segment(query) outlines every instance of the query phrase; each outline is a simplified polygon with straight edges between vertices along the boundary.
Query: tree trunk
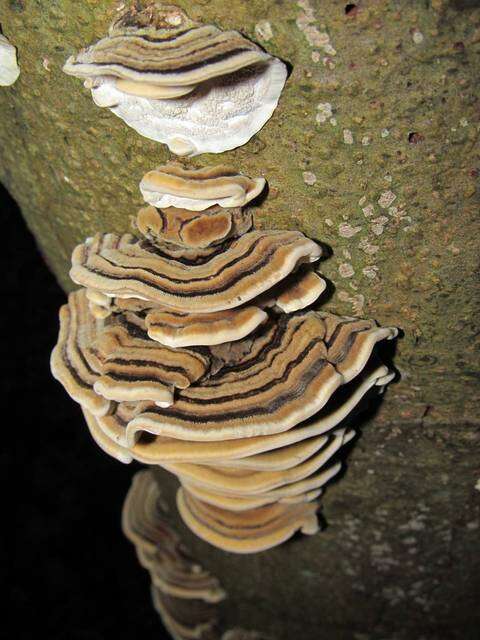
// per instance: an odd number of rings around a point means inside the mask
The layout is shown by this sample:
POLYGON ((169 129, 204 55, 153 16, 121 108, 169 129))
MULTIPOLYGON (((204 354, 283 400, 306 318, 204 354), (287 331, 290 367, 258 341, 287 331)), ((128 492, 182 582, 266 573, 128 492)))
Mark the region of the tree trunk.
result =
MULTIPOLYGON (((335 0, 176 0, 192 18, 239 30, 291 65, 292 71, 274 117, 246 146, 218 156, 205 154, 189 162, 191 166, 229 162, 249 176, 266 176, 270 193, 257 209, 257 222, 270 228, 297 228, 333 249, 321 269, 336 289, 326 306, 336 312, 376 318, 382 324, 400 326, 403 332, 394 360, 401 376, 352 450, 345 479, 328 491, 323 510, 330 526, 324 533, 248 558, 226 555, 191 537, 189 543, 220 578, 231 597, 225 614, 237 623, 282 638, 318 639, 319 634, 334 638, 473 638, 475 590, 479 590, 479 558, 473 556, 480 526, 478 444, 476 321, 479 235, 478 212, 479 138, 478 76, 480 44, 480 10, 466 0, 395 1, 363 0, 349 4, 335 0)), ((73 246, 98 231, 129 231, 131 217, 143 202, 137 185, 144 173, 169 159, 167 147, 141 137, 106 109, 96 107, 80 81, 60 71, 67 55, 103 36, 123 2, 107 0, 0 0, 0 21, 4 35, 17 47, 21 76, 14 86, 0 89, 0 180, 16 199, 54 274, 66 289, 73 288, 67 274, 73 246)))

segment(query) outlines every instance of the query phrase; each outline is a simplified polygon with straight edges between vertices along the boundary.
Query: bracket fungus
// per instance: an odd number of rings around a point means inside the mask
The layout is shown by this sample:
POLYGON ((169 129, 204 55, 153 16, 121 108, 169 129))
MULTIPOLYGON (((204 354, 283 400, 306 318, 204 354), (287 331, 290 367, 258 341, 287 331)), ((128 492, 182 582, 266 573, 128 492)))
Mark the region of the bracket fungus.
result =
POLYGON ((173 638, 180 640, 189 640, 193 638, 220 638, 217 627, 217 606, 226 596, 217 579, 203 568, 188 554, 179 536, 169 522, 166 509, 162 507, 162 497, 157 483, 150 469, 136 473, 123 506, 122 519, 122 528, 125 535, 134 545, 140 564, 150 573, 152 599, 155 607, 173 638))
POLYGON ((184 521, 199 537, 227 551, 250 553, 272 548, 298 531, 311 535, 318 530, 316 498, 342 467, 337 454, 356 432, 345 423, 365 396, 373 390, 381 391, 393 376, 376 355, 378 342, 395 338, 397 329, 379 327, 375 321, 344 317, 308 308, 322 296, 326 281, 313 269, 322 252, 319 246, 299 232, 252 229, 252 214, 244 207, 263 184, 222 166, 191 171, 169 164, 154 171, 142 180, 142 191, 157 204, 140 210, 135 224, 140 236, 99 234, 73 250, 71 278, 84 288, 70 295, 69 302, 62 310, 59 341, 52 355, 52 371, 74 399, 82 405, 90 432, 100 447, 124 463, 133 460, 164 467, 179 478, 178 508, 184 521), (217 224, 220 216, 227 224, 217 224))
POLYGON ((107 107, 143 136, 166 144, 173 153, 182 156, 192 156, 207 152, 218 153, 243 145, 268 121, 276 107, 287 76, 286 65, 236 31, 223 31, 213 25, 203 25, 192 20, 179 8, 171 5, 153 4, 142 10, 129 9, 113 22, 106 37, 70 57, 64 66, 65 73, 83 79, 87 88, 91 89, 93 100, 99 107, 107 107))
POLYGON ((17 53, 16 49, 8 40, 5 36, 0 33, 0 86, 9 86, 14 84, 19 77, 20 71, 17 60, 17 53))
POLYGON ((264 178, 251 179, 236 172, 233 168, 222 165, 192 170, 185 169, 179 165, 169 164, 147 173, 140 183, 140 189, 144 198, 149 204, 159 208, 175 207, 195 211, 202 211, 216 205, 226 208, 243 207, 256 197, 264 190, 266 182, 264 178))

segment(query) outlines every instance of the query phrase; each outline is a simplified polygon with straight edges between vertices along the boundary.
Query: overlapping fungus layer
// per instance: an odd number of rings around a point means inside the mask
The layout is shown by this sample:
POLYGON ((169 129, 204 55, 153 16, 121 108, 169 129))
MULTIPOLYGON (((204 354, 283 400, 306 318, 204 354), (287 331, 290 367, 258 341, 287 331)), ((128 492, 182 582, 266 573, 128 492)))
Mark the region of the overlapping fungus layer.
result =
POLYGON ((0 33, 0 87, 9 86, 13 85, 19 77, 20 71, 17 59, 17 53, 16 49, 5 36, 0 33))
POLYGON ((168 145, 171 151, 179 155, 195 155, 205 152, 217 153, 242 145, 264 125, 275 109, 287 75, 285 65, 236 31, 223 31, 213 25, 203 25, 193 21, 179 8, 171 5, 151 4, 142 10, 135 8, 127 9, 112 25, 107 36, 69 58, 64 67, 65 73, 84 79, 97 106, 109 108, 142 135, 168 145))
POLYGON ((136 473, 124 504, 122 516, 122 527, 125 535, 134 544, 140 564, 150 573, 152 598, 155 607, 173 638, 177 640, 189 640, 193 638, 219 639, 216 605, 225 598, 225 593, 216 578, 204 569, 189 555, 176 531, 169 522, 166 508, 162 508, 162 495, 150 469, 136 473))
POLYGON ((92 436, 103 449, 125 463, 133 459, 152 465, 161 465, 179 477, 178 507, 185 522, 198 536, 223 549, 241 553, 257 552, 281 543, 298 530, 310 535, 318 530, 315 501, 324 487, 340 470, 338 452, 355 434, 345 421, 371 388, 381 388, 393 377, 375 354, 377 342, 395 337, 396 329, 379 327, 374 321, 348 318, 309 309, 326 288, 323 278, 313 270, 321 248, 298 231, 264 231, 252 228, 252 217, 244 207, 259 192, 265 181, 248 178, 225 166, 192 171, 172 164, 146 174, 141 189, 151 204, 139 212, 135 226, 141 235, 98 234, 73 251, 71 278, 83 288, 70 295, 68 305, 62 308, 59 340, 52 356, 52 371, 83 409, 92 436))

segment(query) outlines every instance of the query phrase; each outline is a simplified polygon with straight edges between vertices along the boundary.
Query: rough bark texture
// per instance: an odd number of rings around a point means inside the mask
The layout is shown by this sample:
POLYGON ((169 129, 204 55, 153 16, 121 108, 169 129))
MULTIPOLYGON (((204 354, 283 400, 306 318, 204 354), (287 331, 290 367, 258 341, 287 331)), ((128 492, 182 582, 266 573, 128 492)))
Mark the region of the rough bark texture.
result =
MULTIPOLYGON (((271 192, 258 208, 257 218, 264 227, 297 228, 331 246, 334 253, 321 267, 335 287, 327 306, 339 312, 371 317, 404 329, 394 360, 401 375, 353 451, 347 476, 329 492, 324 507, 330 526, 323 534, 247 559, 222 554, 194 541, 232 594, 229 617, 245 615, 256 628, 281 638, 318 638, 318 628, 333 638, 417 638, 468 637, 479 573, 473 556, 480 526, 477 447, 478 359, 478 247, 479 101, 475 82, 480 63, 480 9, 469 1, 366 0, 348 4, 334 0, 176 0, 193 18, 240 30, 292 65, 292 72, 276 113, 263 130, 242 148, 219 156, 205 155, 190 161, 191 166, 229 161, 249 175, 265 175, 271 192)), ((107 110, 96 107, 79 80, 63 75, 61 68, 68 54, 102 36, 122 3, 103 0, 0 0, 0 21, 4 34, 17 46, 22 73, 14 87, 0 89, 0 179, 16 199, 54 273, 68 290, 68 265, 72 246, 97 231, 126 231, 141 200, 137 184, 145 172, 169 158, 166 147, 142 138, 107 110)))

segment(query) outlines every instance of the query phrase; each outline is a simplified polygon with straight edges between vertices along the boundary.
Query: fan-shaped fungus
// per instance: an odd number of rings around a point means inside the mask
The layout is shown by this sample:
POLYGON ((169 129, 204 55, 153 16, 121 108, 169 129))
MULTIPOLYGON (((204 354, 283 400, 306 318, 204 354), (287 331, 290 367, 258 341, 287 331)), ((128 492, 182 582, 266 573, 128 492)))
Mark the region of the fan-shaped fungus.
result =
POLYGON ((180 8, 170 5, 154 4, 142 10, 128 9, 112 24, 106 37, 69 58, 64 67, 65 73, 84 79, 96 104, 110 109, 143 136, 167 144, 172 152, 185 157, 207 152, 217 153, 245 144, 270 118, 277 104, 287 76, 285 65, 236 31, 223 31, 212 25, 202 25, 191 20, 180 8))
POLYGON ((171 525, 165 512, 161 507, 161 496, 158 485, 150 470, 144 470, 136 474, 124 504, 122 516, 122 526, 125 536, 134 544, 140 564, 150 573, 153 602, 165 625, 175 639, 182 640, 205 637, 217 638, 217 614, 215 605, 225 599, 225 593, 216 578, 200 566, 197 561, 190 557, 177 533, 171 525))
POLYGON ((7 38, 0 33, 0 86, 9 86, 14 84, 19 77, 20 71, 17 60, 17 52, 15 47, 9 42, 7 38))
POLYGON ((62 309, 59 342, 52 355, 52 370, 73 398, 82 405, 90 431, 100 447, 121 461, 135 460, 160 465, 177 475, 182 486, 178 494, 178 506, 185 523, 199 536, 222 549, 249 554, 280 544, 298 530, 311 535, 318 530, 315 500, 341 467, 337 453, 355 434, 343 422, 372 388, 382 389, 393 376, 374 354, 377 342, 397 336, 396 328, 380 328, 374 321, 349 318, 307 309, 323 292, 326 282, 312 270, 321 253, 320 247, 298 231, 251 231, 251 215, 241 207, 258 193, 262 180, 253 180, 224 167, 189 171, 175 165, 162 167, 141 182, 156 187, 154 203, 168 205, 161 210, 151 206, 140 210, 135 226, 143 236, 100 234, 73 250, 71 275, 74 281, 86 288, 70 295, 69 304, 62 309), (195 211, 184 208, 187 203, 199 205, 195 211))

